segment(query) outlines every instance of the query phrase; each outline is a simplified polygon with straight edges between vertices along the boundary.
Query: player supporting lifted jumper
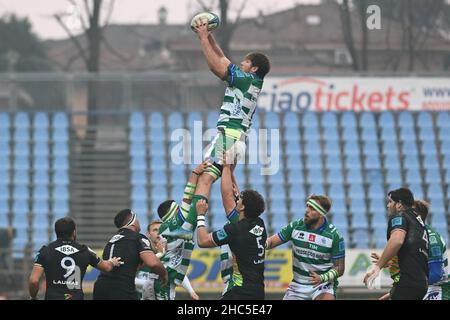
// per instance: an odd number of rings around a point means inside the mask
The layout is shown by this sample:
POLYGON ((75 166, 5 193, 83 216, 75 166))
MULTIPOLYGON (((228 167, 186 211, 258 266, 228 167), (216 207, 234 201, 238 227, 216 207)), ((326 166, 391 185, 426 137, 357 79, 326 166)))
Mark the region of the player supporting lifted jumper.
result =
POLYGON ((292 222, 281 230, 278 234, 271 236, 267 241, 266 245, 267 249, 271 249, 279 245, 288 241, 292 241, 293 261, 293 271, 294 277, 284 297, 284 300, 335 300, 338 283, 337 278, 343 275, 345 268, 345 246, 343 238, 334 225, 327 221, 326 216, 331 207, 331 202, 328 197, 319 195, 311 195, 307 200, 306 205, 306 209, 304 218, 292 222))
POLYGON ((222 168, 224 154, 228 152, 230 159, 226 162, 231 164, 234 159, 243 157, 245 150, 245 140, 251 126, 253 115, 255 111, 258 97, 262 88, 264 78, 270 69, 269 59, 262 53, 249 53, 238 66, 232 63, 224 54, 211 33, 207 28, 207 21, 197 20, 196 30, 208 66, 213 73, 222 80, 227 81, 227 86, 217 125, 218 133, 210 145, 205 155, 205 159, 209 159, 213 164, 208 170, 206 175, 202 175, 199 180, 195 195, 192 200, 191 210, 195 212, 197 200, 202 199, 208 200, 212 183, 220 177, 222 168))
POLYGON ((169 285, 164 287, 160 286, 159 279, 148 279, 144 284, 142 298, 146 300, 174 300, 176 286, 181 285, 185 279, 194 246, 193 238, 193 234, 197 225, 197 216, 195 212, 190 210, 193 195, 196 189, 198 180, 210 166, 210 162, 206 161, 199 165, 191 173, 185 189, 181 206, 174 200, 167 200, 160 204, 158 208, 158 215, 162 221, 159 231, 160 236, 166 240, 166 251, 160 258, 169 275, 169 285))

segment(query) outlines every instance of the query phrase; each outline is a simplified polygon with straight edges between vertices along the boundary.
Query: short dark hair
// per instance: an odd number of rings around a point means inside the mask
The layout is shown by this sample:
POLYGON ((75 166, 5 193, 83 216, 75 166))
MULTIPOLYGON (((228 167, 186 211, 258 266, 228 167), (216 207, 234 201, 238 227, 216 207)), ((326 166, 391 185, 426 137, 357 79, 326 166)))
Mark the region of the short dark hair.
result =
POLYGON ((76 228, 76 225, 73 219, 69 217, 65 217, 57 220, 54 225, 56 235, 58 239, 69 239, 73 234, 76 228))
POLYGON ((170 199, 165 201, 160 204, 157 210, 159 218, 162 219, 168 212, 173 202, 175 202, 174 200, 170 199))
POLYGON ((124 226, 127 220, 128 221, 130 217, 132 214, 132 213, 131 209, 123 209, 117 213, 114 219, 114 223, 117 228, 120 228, 124 226))
POLYGON ((414 203, 414 197, 412 192, 407 188, 401 187, 403 188, 396 189, 389 192, 388 195, 391 200, 395 202, 401 203, 403 205, 408 207, 412 207, 414 203))
POLYGON ((244 214, 246 218, 255 218, 261 215, 265 210, 265 202, 263 197, 257 191, 248 189, 244 190, 241 194, 242 198, 242 202, 244 206, 244 214))
POLYGON ((270 70, 270 61, 268 57, 265 54, 257 52, 252 52, 247 54, 245 58, 250 60, 252 62, 252 66, 255 66, 259 68, 256 72, 256 73, 260 78, 264 78, 270 70))
POLYGON ((415 209, 420 216, 423 221, 425 222, 429 212, 429 203, 423 200, 416 200, 415 202, 414 200, 414 205, 413 205, 415 209))

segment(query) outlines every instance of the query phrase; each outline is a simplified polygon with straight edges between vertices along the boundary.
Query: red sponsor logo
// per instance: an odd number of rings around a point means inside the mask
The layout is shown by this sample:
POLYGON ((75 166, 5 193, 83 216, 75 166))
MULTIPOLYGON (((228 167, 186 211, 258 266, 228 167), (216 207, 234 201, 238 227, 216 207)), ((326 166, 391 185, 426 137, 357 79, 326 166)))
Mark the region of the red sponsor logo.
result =
POLYGON ((312 242, 315 242, 316 238, 317 237, 313 234, 311 234, 310 233, 309 238, 308 240, 312 242))

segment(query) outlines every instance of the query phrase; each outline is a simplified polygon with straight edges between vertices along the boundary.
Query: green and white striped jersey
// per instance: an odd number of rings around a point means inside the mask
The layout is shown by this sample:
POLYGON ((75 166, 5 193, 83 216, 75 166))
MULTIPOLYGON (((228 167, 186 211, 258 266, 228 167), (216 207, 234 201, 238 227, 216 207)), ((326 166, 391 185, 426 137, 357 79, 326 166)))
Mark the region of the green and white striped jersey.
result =
POLYGON ((226 89, 217 124, 217 127, 222 127, 239 130, 244 133, 247 133, 251 126, 253 114, 256 110, 257 100, 263 85, 263 80, 254 73, 247 73, 240 70, 238 66, 234 64, 230 64, 228 68, 228 74, 227 81, 228 85, 226 89))
POLYGON ((183 202, 182 207, 177 206, 172 217, 163 222, 160 227, 159 232, 167 241, 166 252, 160 259, 162 263, 165 267, 169 275, 169 282, 179 285, 181 284, 187 271, 195 244, 192 240, 194 231, 196 226, 196 216, 189 216, 189 211, 190 205, 183 202))
MULTIPOLYGON (((345 246, 343 238, 334 225, 325 220, 321 227, 315 230, 308 229, 302 218, 292 222, 281 230, 278 234, 279 238, 284 242, 292 241, 293 261, 293 273, 295 282, 308 285, 312 284, 310 274, 313 271, 320 275, 330 270, 333 266, 333 260, 340 259, 345 257, 345 246)), ((337 285, 337 279, 335 279, 335 285, 337 285)))
POLYGON ((449 277, 448 260, 446 250, 446 246, 445 241, 441 235, 429 225, 425 225, 426 229, 428 233, 429 243, 428 261, 429 273, 429 280, 428 278, 429 285, 441 285, 449 282, 449 277))

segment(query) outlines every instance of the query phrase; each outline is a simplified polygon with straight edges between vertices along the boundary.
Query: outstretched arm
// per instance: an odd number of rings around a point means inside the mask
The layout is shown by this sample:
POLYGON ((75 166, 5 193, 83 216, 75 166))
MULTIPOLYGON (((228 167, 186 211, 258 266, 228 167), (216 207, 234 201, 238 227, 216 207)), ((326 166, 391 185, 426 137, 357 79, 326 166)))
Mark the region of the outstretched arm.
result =
POLYGON ((202 50, 209 68, 214 74, 222 80, 226 80, 227 75, 228 71, 228 67, 230 63, 230 60, 224 56, 222 51, 215 41, 211 33, 207 29, 207 22, 205 21, 197 20, 196 30, 199 37, 202 50), (211 37, 213 41, 209 41, 211 37))
POLYGON ((202 248, 203 248, 217 247, 217 245, 214 241, 212 235, 212 233, 208 233, 206 229, 205 220, 205 215, 208 209, 208 205, 205 200, 201 199, 203 200, 198 201, 196 205, 197 215, 197 238, 198 246, 202 248))
POLYGON ((223 168, 221 180, 221 192, 223 205, 225 210, 226 214, 229 214, 236 206, 235 196, 233 190, 233 177, 230 165, 224 165, 223 168))

